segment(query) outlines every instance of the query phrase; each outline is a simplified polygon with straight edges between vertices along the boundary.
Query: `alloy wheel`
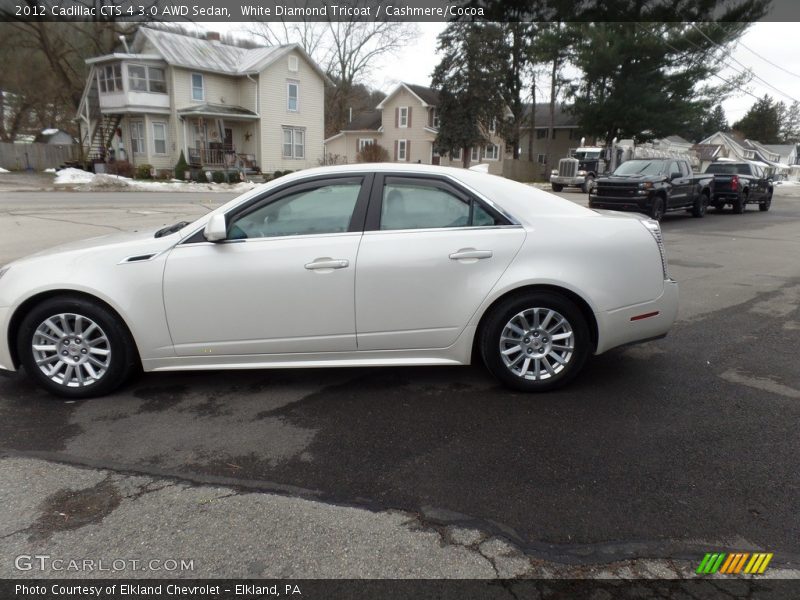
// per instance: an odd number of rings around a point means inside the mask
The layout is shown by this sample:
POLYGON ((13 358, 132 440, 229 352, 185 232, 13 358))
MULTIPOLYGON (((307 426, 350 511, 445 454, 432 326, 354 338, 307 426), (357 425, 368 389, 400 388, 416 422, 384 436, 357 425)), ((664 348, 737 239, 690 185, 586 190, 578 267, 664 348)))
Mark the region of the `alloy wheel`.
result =
POLYGON ((550 379, 564 370, 572 358, 575 348, 575 338, 572 326, 562 314, 550 308, 530 308, 517 313, 505 324, 500 337, 499 352, 504 364, 514 375, 528 380, 539 381, 550 379))

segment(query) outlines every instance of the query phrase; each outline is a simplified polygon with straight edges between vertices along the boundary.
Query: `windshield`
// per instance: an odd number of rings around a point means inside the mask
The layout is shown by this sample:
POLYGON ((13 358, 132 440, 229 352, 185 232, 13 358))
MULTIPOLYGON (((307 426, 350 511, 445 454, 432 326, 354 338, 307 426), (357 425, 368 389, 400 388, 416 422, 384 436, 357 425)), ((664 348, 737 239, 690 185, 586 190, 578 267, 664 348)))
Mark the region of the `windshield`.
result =
POLYGON ((715 174, 725 174, 729 175, 738 174, 749 174, 751 173, 749 165, 740 163, 713 163, 706 168, 706 173, 715 174))
POLYGON ((600 158, 601 151, 579 151, 574 154, 574 158, 578 159, 579 161, 586 160, 592 160, 600 158))
POLYGON ((666 161, 660 160, 630 160, 619 166, 613 173, 615 175, 657 175, 666 172, 666 161))

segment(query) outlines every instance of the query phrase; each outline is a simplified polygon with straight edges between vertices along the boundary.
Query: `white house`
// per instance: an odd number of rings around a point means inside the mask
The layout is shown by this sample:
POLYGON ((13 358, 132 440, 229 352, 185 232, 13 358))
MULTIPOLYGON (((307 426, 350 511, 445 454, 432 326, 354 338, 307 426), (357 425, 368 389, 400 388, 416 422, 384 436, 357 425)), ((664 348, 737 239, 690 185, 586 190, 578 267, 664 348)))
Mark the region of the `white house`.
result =
POLYGON ((82 143, 86 154, 103 157, 110 148, 118 159, 126 159, 135 165, 147 164, 164 171, 174 168, 182 151, 190 165, 206 169, 241 168, 266 172, 277 170, 296 170, 319 165, 323 157, 325 73, 297 44, 249 49, 222 43, 218 34, 209 32, 205 39, 143 27, 138 30, 132 43, 124 52, 95 57, 86 61, 91 67, 78 114, 82 143))

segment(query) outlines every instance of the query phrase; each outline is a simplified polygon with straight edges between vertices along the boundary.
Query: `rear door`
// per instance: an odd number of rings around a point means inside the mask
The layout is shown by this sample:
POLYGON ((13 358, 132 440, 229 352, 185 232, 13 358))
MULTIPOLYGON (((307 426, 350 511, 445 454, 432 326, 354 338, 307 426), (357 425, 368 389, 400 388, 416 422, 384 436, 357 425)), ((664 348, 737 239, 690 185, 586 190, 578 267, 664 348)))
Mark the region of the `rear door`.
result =
POLYGON ((516 254, 525 238, 525 231, 453 181, 442 177, 400 174, 377 175, 370 200, 366 229, 358 252, 355 287, 357 344, 359 350, 384 350, 444 348, 453 344, 516 254))

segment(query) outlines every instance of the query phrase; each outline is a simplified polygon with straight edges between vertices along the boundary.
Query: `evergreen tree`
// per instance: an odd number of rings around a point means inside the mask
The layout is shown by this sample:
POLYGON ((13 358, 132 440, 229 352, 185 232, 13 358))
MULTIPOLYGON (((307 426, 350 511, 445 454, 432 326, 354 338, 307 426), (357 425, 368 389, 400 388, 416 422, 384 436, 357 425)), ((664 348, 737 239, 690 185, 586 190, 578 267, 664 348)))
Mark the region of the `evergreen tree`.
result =
POLYGON ((780 142, 781 132, 781 121, 779 105, 774 103, 769 94, 756 101, 743 118, 733 124, 733 129, 748 139, 768 144, 774 144, 780 142))
POLYGON ((437 152, 450 155, 461 150, 464 167, 469 165, 471 148, 481 146, 489 142, 489 124, 502 122, 506 108, 501 91, 504 77, 504 55, 496 50, 504 46, 503 29, 496 24, 489 23, 475 24, 455 22, 449 25, 438 37, 438 49, 444 55, 432 74, 432 87, 439 92, 439 128, 435 144, 437 152))
POLYGON ((782 143, 800 143, 800 102, 794 100, 791 105, 786 109, 780 124, 780 136, 782 143))

